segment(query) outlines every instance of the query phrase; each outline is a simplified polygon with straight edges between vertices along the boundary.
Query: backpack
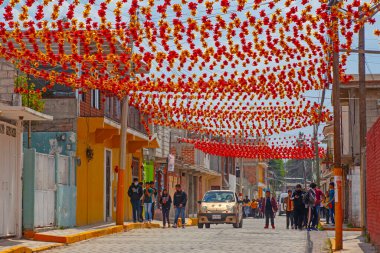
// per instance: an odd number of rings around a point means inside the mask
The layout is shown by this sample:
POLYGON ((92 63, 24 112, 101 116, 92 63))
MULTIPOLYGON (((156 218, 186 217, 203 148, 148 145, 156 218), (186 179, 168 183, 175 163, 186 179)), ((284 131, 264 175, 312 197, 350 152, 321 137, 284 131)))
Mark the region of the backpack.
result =
POLYGON ((308 205, 312 205, 315 204, 316 196, 315 197, 315 192, 311 190, 308 191, 308 192, 304 194, 303 199, 304 204, 308 205))

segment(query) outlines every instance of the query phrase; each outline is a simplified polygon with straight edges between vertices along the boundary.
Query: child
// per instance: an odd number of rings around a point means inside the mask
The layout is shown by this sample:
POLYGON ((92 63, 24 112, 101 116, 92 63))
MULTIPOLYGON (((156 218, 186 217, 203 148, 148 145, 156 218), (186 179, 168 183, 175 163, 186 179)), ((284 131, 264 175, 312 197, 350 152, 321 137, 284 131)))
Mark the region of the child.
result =
POLYGON ((162 208, 163 222, 163 228, 167 227, 166 226, 166 222, 168 223, 168 227, 170 228, 170 224, 169 217, 170 209, 172 202, 171 196, 168 193, 166 189, 164 189, 161 197, 159 203, 160 203, 162 208))

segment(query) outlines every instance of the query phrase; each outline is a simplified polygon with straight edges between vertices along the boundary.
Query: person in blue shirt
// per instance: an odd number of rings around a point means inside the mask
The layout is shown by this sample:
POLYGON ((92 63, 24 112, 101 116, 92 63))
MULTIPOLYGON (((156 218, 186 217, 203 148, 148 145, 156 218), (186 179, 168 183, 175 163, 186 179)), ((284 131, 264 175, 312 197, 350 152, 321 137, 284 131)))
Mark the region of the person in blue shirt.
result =
POLYGON ((330 219, 333 225, 334 223, 335 225, 335 218, 334 220, 335 214, 334 216, 335 208, 335 197, 334 182, 330 182, 329 187, 330 188, 329 193, 329 207, 330 219))

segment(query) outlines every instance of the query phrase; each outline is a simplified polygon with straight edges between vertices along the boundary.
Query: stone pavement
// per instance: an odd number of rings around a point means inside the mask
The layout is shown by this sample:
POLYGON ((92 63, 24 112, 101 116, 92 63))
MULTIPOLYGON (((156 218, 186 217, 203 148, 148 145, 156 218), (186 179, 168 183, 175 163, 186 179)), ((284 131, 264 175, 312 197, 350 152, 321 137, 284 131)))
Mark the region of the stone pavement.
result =
POLYGON ((310 253, 329 252, 323 250, 324 244, 327 237, 326 232, 313 231, 313 232, 285 230, 285 217, 277 217, 275 221, 277 226, 276 230, 268 229, 263 229, 264 225, 264 219, 248 219, 244 220, 243 229, 235 229, 230 225, 212 225, 210 229, 203 229, 201 230, 196 227, 188 227, 185 229, 147 229, 135 230, 125 233, 120 233, 89 240, 57 248, 46 252, 53 253, 63 253, 68 252, 72 253, 123 252, 137 252, 141 253, 148 252, 162 253, 203 252, 214 253, 233 252, 284 253, 310 253))
MULTIPOLYGON (((343 234, 343 250, 337 251, 334 252, 339 252, 346 253, 344 252, 351 253, 375 253, 377 252, 373 245, 370 244, 365 242, 364 238, 361 236, 361 232, 351 231, 344 231, 343 234)), ((333 231, 328 231, 328 237, 330 238, 334 238, 335 236, 335 232, 333 231)))

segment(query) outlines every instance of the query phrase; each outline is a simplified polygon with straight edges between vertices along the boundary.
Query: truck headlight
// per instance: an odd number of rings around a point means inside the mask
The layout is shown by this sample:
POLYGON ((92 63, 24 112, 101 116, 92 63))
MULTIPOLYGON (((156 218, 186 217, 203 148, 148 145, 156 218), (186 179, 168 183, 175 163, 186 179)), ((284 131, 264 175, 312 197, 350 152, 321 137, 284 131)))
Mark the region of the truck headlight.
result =
POLYGON ((207 211, 207 206, 202 206, 201 208, 201 212, 206 213, 207 211))
POLYGON ((234 212, 234 206, 232 205, 227 205, 226 208, 228 212, 234 212))

